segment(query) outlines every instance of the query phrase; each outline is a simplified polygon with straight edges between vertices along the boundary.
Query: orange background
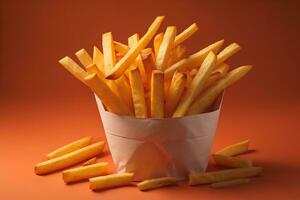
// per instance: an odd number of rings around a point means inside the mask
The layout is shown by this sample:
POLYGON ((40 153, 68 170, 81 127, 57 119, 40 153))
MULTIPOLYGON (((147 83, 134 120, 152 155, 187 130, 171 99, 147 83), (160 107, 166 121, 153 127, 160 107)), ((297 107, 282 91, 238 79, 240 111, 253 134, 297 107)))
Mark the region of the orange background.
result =
MULTIPOLYGON (((299 138, 299 113, 300 109, 299 96, 299 25, 300 21, 299 10, 300 4, 296 1, 199 1, 195 0, 175 1, 77 1, 1 1, 0 6, 0 138, 1 143, 0 186, 0 199, 114 199, 118 198, 157 199, 178 199, 182 198, 199 199, 293 199, 299 198, 299 138), (199 26, 199 32, 185 43, 191 53, 213 42, 224 38, 227 44, 237 41, 242 47, 242 51, 227 62, 233 66, 253 64, 254 68, 248 76, 226 91, 222 112, 213 151, 219 149, 225 145, 249 138, 251 142, 251 147, 258 151, 244 156, 254 159, 255 164, 265 166, 265 176, 252 181, 247 185, 220 190, 213 190, 206 186, 194 187, 172 187, 143 193, 132 187, 119 188, 98 193, 89 191, 87 182, 68 186, 64 185, 60 173, 40 177, 33 174, 33 165, 44 159, 44 155, 55 148, 75 139, 91 134, 97 138, 104 138, 101 122, 92 93, 78 81, 68 74, 56 61, 66 55, 73 56, 78 49, 85 48, 91 52, 93 45, 100 46, 101 32, 112 31, 116 40, 126 43, 126 38, 135 32, 143 34, 148 26, 157 15, 166 15, 163 31, 167 25, 177 25, 179 32, 195 21, 199 26)), ((107 151, 101 159, 111 161, 107 151)))

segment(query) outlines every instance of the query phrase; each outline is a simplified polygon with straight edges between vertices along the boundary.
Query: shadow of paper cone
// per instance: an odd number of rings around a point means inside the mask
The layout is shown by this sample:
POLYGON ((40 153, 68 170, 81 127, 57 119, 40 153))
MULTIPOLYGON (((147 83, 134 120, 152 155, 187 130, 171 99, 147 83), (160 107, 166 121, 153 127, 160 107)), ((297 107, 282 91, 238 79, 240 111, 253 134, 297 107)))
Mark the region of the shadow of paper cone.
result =
POLYGON ((121 116, 105 111, 100 100, 96 97, 98 107, 101 117, 107 140, 112 156, 113 161, 117 168, 118 172, 133 172, 135 175, 135 180, 141 180, 163 176, 174 176, 180 179, 184 179, 191 172, 198 172, 205 171, 207 166, 210 151, 213 141, 218 122, 222 95, 214 105, 213 111, 201 114, 176 118, 154 119, 140 119, 130 116, 121 116))

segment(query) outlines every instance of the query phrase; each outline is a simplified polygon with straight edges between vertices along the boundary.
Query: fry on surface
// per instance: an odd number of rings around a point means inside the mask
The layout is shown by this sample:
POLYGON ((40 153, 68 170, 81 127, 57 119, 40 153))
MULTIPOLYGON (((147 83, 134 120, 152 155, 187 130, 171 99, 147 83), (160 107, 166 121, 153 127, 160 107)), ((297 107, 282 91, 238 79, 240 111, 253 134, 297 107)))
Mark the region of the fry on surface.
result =
POLYGON ((178 179, 174 177, 160 177, 162 178, 157 178, 145 180, 137 184, 137 187, 142 191, 150 190, 158 188, 167 186, 174 185, 178 182, 178 179))
POLYGON ((154 70, 153 72, 152 70, 151 85, 151 94, 150 101, 151 117, 154 118, 163 118, 164 116, 164 73, 158 70, 154 70))
POLYGON ((99 190, 117 187, 129 185, 132 182, 134 174, 132 173, 120 173, 118 174, 114 174, 103 176, 96 177, 92 178, 89 179, 90 185, 90 189, 93 190, 99 190))
POLYGON ((253 166, 252 161, 252 160, 244 158, 236 157, 226 156, 218 154, 214 154, 213 157, 214 160, 217 165, 230 168, 238 168, 251 167, 253 166))
POLYGON ((249 147, 249 140, 247 140, 234 144, 228 146, 215 153, 215 154, 227 156, 233 156, 247 152, 249 147))
POLYGON ((97 163, 97 157, 94 157, 90 159, 83 163, 83 166, 85 166, 97 163))
POLYGON ((248 178, 240 178, 242 179, 237 179, 226 181, 214 183, 210 185, 213 188, 221 188, 233 186, 238 185, 245 184, 250 182, 250 179, 248 178))

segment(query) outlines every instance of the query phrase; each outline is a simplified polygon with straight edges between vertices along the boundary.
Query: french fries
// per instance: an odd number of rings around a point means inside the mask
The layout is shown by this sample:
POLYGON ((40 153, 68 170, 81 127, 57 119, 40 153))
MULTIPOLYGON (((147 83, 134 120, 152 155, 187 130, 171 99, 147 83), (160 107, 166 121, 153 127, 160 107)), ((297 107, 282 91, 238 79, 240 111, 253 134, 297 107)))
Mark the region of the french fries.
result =
POLYGON ((90 159, 83 163, 83 166, 85 166, 97 163, 97 157, 94 157, 90 159))
POLYGON ((151 117, 154 118, 163 118, 164 116, 164 73, 158 70, 154 70, 153 72, 152 70, 151 87, 151 97, 150 101, 151 105, 151 117))
POLYGON ((173 117, 179 117, 184 116, 187 111, 192 103, 195 99, 200 93, 203 88, 204 84, 208 79, 212 71, 215 67, 216 61, 216 57, 214 53, 210 52, 205 59, 193 80, 190 86, 187 90, 187 91, 181 100, 174 114, 173 113, 173 117))
POLYGON ((230 57, 236 53, 241 49, 240 45, 237 44, 237 43, 233 43, 231 44, 221 51, 217 56, 217 65, 221 64, 222 63, 230 57))
POLYGON ((104 64, 104 60, 102 52, 95 46, 94 45, 93 52, 93 64, 95 64, 97 66, 98 70, 102 72, 104 75, 105 73, 104 64))
POLYGON ((153 43, 155 56, 155 58, 156 58, 158 54, 159 49, 163 39, 164 35, 164 33, 160 33, 158 34, 154 37, 153 43))
POLYGON ((180 44, 187 39, 192 35, 198 30, 198 27, 196 23, 193 23, 193 24, 183 31, 183 32, 176 36, 174 44, 174 47, 180 44))
POLYGON ((262 174, 263 168, 261 167, 251 167, 247 168, 242 168, 230 169, 218 171, 211 172, 197 173, 193 173, 189 175, 189 185, 209 184, 219 182, 231 180, 236 179, 251 177, 257 176, 262 174))
POLYGON ((104 64, 105 75, 109 74, 114 67, 116 62, 115 50, 113 41, 113 37, 111 32, 107 32, 102 35, 102 44, 103 48, 104 64))
POLYGON ((85 49, 80 49, 82 50, 77 51, 75 54, 78 59, 83 66, 86 67, 92 64, 93 63, 93 59, 91 57, 85 49))
POLYGON ((130 185, 131 181, 132 182, 134 174, 132 173, 122 173, 118 174, 114 174, 103 176, 96 177, 92 178, 89 179, 90 187, 91 190, 101 190, 106 189, 123 186, 130 185))
POLYGON ((89 145, 92 141, 92 137, 90 136, 88 136, 75 141, 61 147, 47 154, 46 156, 48 159, 52 159, 66 154, 82 148, 89 145))
POLYGON ((106 78, 109 79, 116 79, 120 77, 126 70, 131 64, 137 56, 142 49, 145 48, 156 33, 158 30, 164 18, 164 16, 158 16, 151 25, 146 33, 133 48, 130 49, 126 54, 115 66, 112 71, 108 74, 106 78))
POLYGON ((247 140, 234 144, 228 146, 215 153, 215 154, 220 155, 229 156, 233 156, 247 152, 249 147, 249 140, 247 140))
POLYGON ((64 155, 45 161, 40 163, 35 166, 35 173, 38 175, 42 175, 51 173, 59 170, 64 169, 78 163, 96 156, 97 155, 101 153, 104 147, 105 143, 104 141, 101 141, 82 148, 64 155))
POLYGON ((197 98, 190 107, 187 113, 189 115, 197 114, 202 113, 209 107, 223 90, 241 78, 245 75, 251 70, 252 66, 247 65, 249 66, 243 66, 235 69, 228 73, 225 77, 221 79, 215 84, 205 91, 198 97, 197 98))
POLYGON ((251 167, 253 166, 252 162, 253 161, 249 159, 236 157, 226 156, 218 154, 214 154, 213 157, 214 160, 217 165, 230 168, 238 168, 251 167))
POLYGON ((123 56, 128 52, 130 48, 126 45, 122 43, 114 41, 113 44, 114 42, 114 46, 115 50, 119 53, 119 55, 123 56))
POLYGON ((226 181, 214 183, 210 185, 213 188, 221 188, 233 186, 238 185, 245 184, 250 182, 250 179, 248 178, 240 178, 242 179, 237 179, 226 181))
POLYGON ((162 178, 157 178, 145 180, 137 184, 137 187, 142 191, 150 190, 155 189, 162 187, 173 185, 175 185, 178 181, 178 179, 174 177, 160 177, 162 178))
POLYGON ((64 182, 67 184, 80 181, 89 179, 90 178, 106 174, 108 169, 108 163, 106 162, 100 162, 102 163, 91 164, 91 165, 75 168, 63 171, 62 175, 63 177, 64 182))

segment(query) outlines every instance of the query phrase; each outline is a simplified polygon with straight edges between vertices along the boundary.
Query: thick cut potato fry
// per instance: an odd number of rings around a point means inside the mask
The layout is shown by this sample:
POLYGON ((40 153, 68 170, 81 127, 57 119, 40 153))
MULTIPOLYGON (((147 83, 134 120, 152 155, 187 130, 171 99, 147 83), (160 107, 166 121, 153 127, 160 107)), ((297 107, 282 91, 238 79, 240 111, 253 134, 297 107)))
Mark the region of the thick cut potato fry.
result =
POLYGON ((228 73, 225 77, 219 80, 212 86, 206 90, 199 96, 197 98, 190 107, 187 113, 190 115, 203 113, 212 104, 221 93, 224 89, 231 85, 235 82, 241 78, 251 70, 252 66, 243 66, 238 68, 237 68, 228 73))
POLYGON ((139 118, 147 118, 147 108, 145 98, 145 93, 142 82, 140 73, 138 69, 139 68, 135 68, 129 71, 129 79, 131 87, 131 90, 134 108, 135 116, 139 118))
POLYGON ((231 168, 238 168, 251 167, 253 166, 252 161, 252 160, 244 158, 236 157, 227 156, 216 154, 214 154, 213 157, 216 164, 220 166, 231 168))
POLYGON ((85 83, 84 80, 84 78, 89 74, 81 68, 77 63, 67 56, 58 61, 60 62, 59 63, 75 77, 82 82, 85 83))
POLYGON ((249 147, 249 140, 247 140, 234 144, 228 146, 215 153, 215 154, 227 156, 233 156, 247 152, 249 147))
POLYGON ((145 180, 137 184, 137 187, 142 191, 150 190, 167 186, 176 185, 176 184, 178 181, 178 179, 174 177, 160 177, 162 178, 157 178, 145 180))
POLYGON ((173 47, 175 38, 176 36, 176 27, 174 26, 168 26, 165 33, 161 44, 157 55, 155 64, 156 68, 157 69, 163 71, 168 67, 167 65, 169 60, 171 51, 173 47))
POLYGON ((230 67, 229 65, 225 63, 221 63, 214 71, 213 69, 212 75, 216 74, 220 74, 220 77, 224 77, 227 73, 228 72, 230 67))
POLYGON ((248 168, 244 168, 230 169, 218 171, 210 172, 198 173, 194 173, 189 175, 189 185, 209 184, 217 182, 226 181, 235 179, 251 177, 261 175, 264 168, 260 167, 250 167, 248 168))
POLYGON ((152 70, 151 85, 151 95, 150 99, 151 115, 152 118, 163 118, 164 116, 164 73, 158 70, 154 70, 153 72, 152 70))
POLYGON ((221 64, 222 63, 230 57, 236 53, 241 49, 240 45, 237 44, 237 43, 233 43, 231 44, 222 50, 217 56, 217 65, 221 64))
POLYGON ((134 173, 121 173, 119 174, 114 174, 103 176, 96 177, 92 178, 89 179, 90 185, 90 189, 93 190, 101 190, 106 189, 123 186, 130 185, 133 180, 134 173))
POLYGON ((226 181, 214 183, 210 185, 213 188, 221 188, 233 186, 238 185, 245 184, 250 182, 250 179, 248 178, 240 178, 242 179, 237 179, 226 181))
POLYGON ((160 33, 158 34, 154 37, 153 44, 155 56, 155 58, 157 57, 159 49, 163 39, 164 35, 164 33, 160 33))
POLYGON ((184 41, 186 40, 198 30, 198 27, 196 23, 194 23, 191 25, 186 29, 178 35, 176 36, 174 44, 174 47, 180 44, 184 41))
POLYGON ((129 51, 129 47, 126 45, 122 43, 114 41, 113 44, 114 42, 114 47, 117 53, 118 51, 119 55, 123 56, 129 51))
POLYGON ((140 51, 146 47, 158 30, 164 18, 164 16, 158 16, 151 25, 148 30, 145 34, 134 47, 129 50, 115 66, 112 71, 108 74, 106 78, 111 79, 116 79, 120 77, 133 62, 138 55, 139 55, 140 51))
POLYGON ((182 95, 184 91, 187 79, 187 75, 184 73, 176 72, 173 76, 171 83, 166 96, 166 102, 165 106, 166 110, 166 115, 168 116, 172 116, 172 115, 175 110, 182 95))
POLYGON ((75 54, 78 59, 82 65, 86 68, 88 66, 93 63, 93 59, 91 57, 85 49, 80 49, 82 50, 77 51, 75 54))
POLYGON ((75 141, 61 147, 47 154, 46 156, 48 159, 52 159, 66 154, 82 148, 89 145, 92 141, 92 137, 90 136, 88 136, 75 141))
POLYGON ((83 166, 85 166, 97 163, 97 157, 94 157, 90 159, 83 163, 83 166))
POLYGON ((64 182, 67 184, 76 182, 86 180, 90 178, 106 174, 108 169, 108 163, 106 162, 100 162, 102 163, 91 164, 91 165, 75 168, 63 171, 62 175, 63 177, 64 182))
POLYGON ((214 53, 210 52, 205 59, 193 80, 190 86, 181 100, 176 110, 173 115, 173 117, 180 117, 185 115, 189 108, 192 103, 204 88, 204 83, 208 80, 210 75, 212 71, 215 67, 216 61, 216 57, 214 53))
POLYGON ((175 63, 164 71, 166 79, 171 78, 175 72, 176 71, 183 71, 197 67, 199 67, 205 58, 208 54, 208 53, 212 51, 213 52, 216 54, 218 53, 224 42, 224 40, 219 40, 221 41, 216 42, 197 52, 186 58, 179 61, 175 63))
POLYGON ((105 74, 104 65, 104 60, 102 52, 95 46, 94 45, 93 52, 93 63, 96 64, 97 67, 99 71, 100 71, 104 74, 105 74))
POLYGON ((105 141, 101 141, 82 148, 77 150, 61 156, 50 160, 45 161, 40 163, 35 166, 35 173, 38 175, 42 175, 57 171, 58 170, 64 169, 71 166, 96 156, 97 155, 101 153, 105 145, 105 141))
POLYGON ((114 67, 116 62, 115 49, 113 41, 113 37, 111 32, 107 32, 102 35, 102 44, 103 48, 104 64, 105 75, 109 74, 114 67))
POLYGON ((107 84, 106 84, 104 79, 102 79, 95 74, 91 74, 84 79, 86 83, 99 98, 104 105, 112 112, 121 115, 132 115, 133 113, 125 102, 120 99, 110 88, 107 84))

